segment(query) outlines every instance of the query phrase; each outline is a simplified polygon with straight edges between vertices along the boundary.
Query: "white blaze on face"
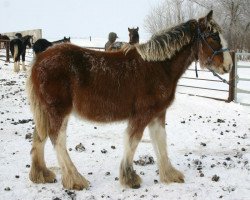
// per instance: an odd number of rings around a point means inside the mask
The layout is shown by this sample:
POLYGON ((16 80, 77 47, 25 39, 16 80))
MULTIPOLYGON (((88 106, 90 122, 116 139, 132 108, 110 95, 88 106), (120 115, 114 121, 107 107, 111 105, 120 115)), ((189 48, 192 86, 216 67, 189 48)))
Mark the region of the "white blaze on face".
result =
MULTIPOLYGON (((231 68, 233 64, 233 62, 230 54, 229 51, 225 51, 224 53, 223 51, 223 64, 224 68, 226 71, 230 71, 231 68)), ((227 43, 224 38, 220 33, 219 36, 221 41, 222 49, 228 48, 227 47, 227 43)))

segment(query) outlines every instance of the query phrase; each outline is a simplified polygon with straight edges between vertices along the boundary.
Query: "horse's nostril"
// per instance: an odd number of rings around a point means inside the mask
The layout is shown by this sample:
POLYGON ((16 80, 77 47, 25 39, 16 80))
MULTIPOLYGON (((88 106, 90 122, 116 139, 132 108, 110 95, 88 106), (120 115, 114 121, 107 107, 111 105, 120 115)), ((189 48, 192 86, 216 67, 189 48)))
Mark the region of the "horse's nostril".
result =
POLYGON ((224 65, 223 70, 226 74, 227 73, 230 71, 231 67, 232 66, 226 67, 224 65))
POLYGON ((229 72, 232 70, 233 66, 233 64, 230 64, 228 68, 226 68, 228 73, 229 72))

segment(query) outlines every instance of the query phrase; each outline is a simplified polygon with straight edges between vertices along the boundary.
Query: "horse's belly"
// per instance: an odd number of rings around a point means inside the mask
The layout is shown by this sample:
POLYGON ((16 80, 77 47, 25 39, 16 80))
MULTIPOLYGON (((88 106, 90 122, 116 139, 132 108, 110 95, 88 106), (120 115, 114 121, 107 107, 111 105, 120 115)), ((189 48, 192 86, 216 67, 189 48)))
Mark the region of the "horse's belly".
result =
POLYGON ((89 120, 99 122, 108 122, 126 120, 131 114, 131 109, 132 105, 130 103, 126 103, 118 101, 110 100, 93 99, 89 101, 84 100, 74 105, 74 109, 78 115, 89 120))

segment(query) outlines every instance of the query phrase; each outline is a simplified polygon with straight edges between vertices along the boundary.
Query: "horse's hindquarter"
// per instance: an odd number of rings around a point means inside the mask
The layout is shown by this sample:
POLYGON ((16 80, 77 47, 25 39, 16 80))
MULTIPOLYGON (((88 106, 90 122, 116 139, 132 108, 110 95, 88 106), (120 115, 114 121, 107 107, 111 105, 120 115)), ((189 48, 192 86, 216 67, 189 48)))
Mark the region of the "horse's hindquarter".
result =
POLYGON ((51 48, 44 52, 38 55, 32 70, 33 82, 39 87, 35 89, 43 102, 51 108, 52 106, 59 111, 56 112, 68 113, 73 110, 81 116, 90 120, 99 121, 110 121, 127 119, 131 112, 134 95, 134 91, 136 87, 134 80, 136 74, 131 65, 134 61, 130 61, 122 62, 106 53, 92 51, 68 44, 62 44, 51 48))
POLYGON ((14 55, 14 48, 16 45, 18 49, 18 53, 19 55, 17 56, 21 56, 20 55, 23 51, 22 41, 19 39, 14 39, 10 41, 10 50, 13 57, 14 55))

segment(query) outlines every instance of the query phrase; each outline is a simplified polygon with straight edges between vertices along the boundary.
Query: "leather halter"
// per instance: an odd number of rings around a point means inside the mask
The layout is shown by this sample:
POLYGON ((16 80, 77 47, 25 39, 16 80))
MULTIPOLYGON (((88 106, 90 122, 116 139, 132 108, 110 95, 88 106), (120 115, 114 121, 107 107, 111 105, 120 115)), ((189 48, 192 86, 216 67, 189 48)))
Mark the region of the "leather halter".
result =
MULTIPOLYGON (((222 48, 218 50, 214 50, 208 43, 205 38, 209 36, 213 34, 209 33, 205 33, 203 32, 202 34, 200 29, 199 26, 197 30, 198 34, 198 43, 201 40, 203 40, 207 46, 211 49, 213 53, 212 56, 208 57, 206 62, 211 64, 214 57, 214 56, 229 50, 228 48, 222 48)), ((213 75, 218 77, 220 79, 225 83, 229 84, 229 82, 224 79, 217 74, 214 70, 208 68, 209 71, 213 73, 213 75)), ((195 65, 196 78, 198 78, 197 62, 196 60, 195 65)))
POLYGON ((211 35, 213 34, 209 33, 201 33, 199 26, 198 28, 198 40, 203 40, 207 46, 211 49, 213 53, 212 56, 207 58, 208 63, 211 63, 215 55, 219 55, 217 54, 222 53, 226 51, 230 51, 229 50, 228 48, 222 48, 218 50, 214 50, 208 43, 205 38, 206 37, 210 36, 211 35))

